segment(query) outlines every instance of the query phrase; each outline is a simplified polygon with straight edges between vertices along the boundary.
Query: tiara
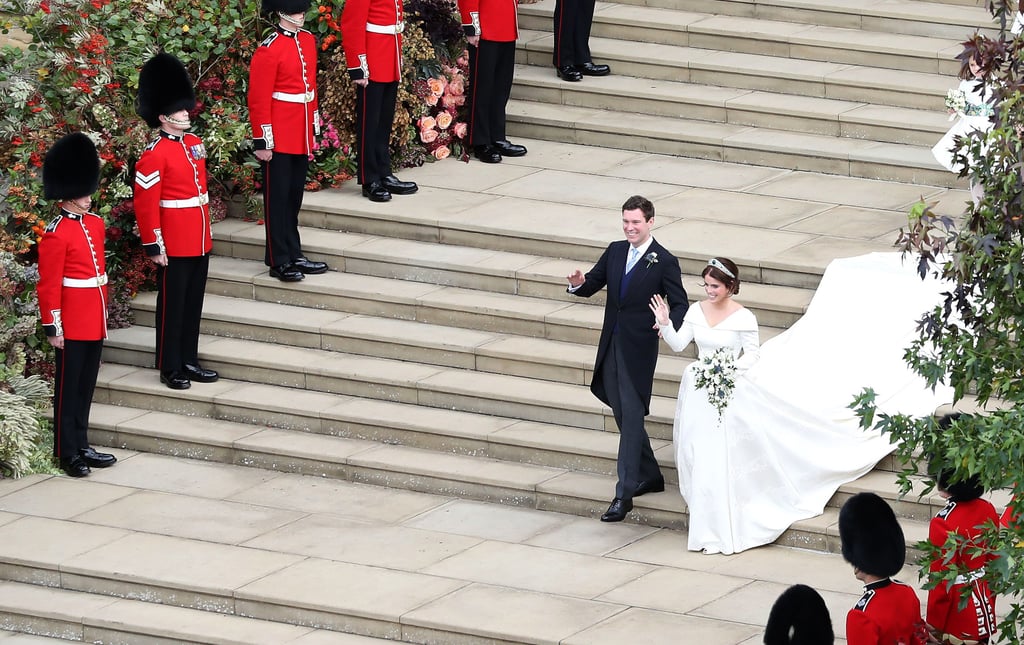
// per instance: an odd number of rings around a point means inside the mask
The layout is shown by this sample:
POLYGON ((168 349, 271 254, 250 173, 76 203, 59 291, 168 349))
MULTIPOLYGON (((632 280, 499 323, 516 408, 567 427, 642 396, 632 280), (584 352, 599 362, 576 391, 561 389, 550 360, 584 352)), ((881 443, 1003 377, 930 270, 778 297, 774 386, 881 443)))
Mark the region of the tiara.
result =
POLYGON ((716 258, 711 258, 706 264, 719 270, 732 279, 736 279, 735 274, 731 271, 721 262, 716 258))

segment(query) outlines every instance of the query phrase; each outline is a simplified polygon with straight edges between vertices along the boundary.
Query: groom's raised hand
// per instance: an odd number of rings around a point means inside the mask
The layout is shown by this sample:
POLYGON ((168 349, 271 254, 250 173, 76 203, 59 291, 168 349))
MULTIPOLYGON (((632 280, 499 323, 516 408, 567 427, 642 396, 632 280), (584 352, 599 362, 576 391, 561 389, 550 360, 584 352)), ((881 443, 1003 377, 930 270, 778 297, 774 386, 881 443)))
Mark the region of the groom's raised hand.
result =
POLYGON ((585 281, 585 277, 581 270, 577 269, 572 273, 566 277, 566 278, 571 287, 574 288, 581 286, 585 281))

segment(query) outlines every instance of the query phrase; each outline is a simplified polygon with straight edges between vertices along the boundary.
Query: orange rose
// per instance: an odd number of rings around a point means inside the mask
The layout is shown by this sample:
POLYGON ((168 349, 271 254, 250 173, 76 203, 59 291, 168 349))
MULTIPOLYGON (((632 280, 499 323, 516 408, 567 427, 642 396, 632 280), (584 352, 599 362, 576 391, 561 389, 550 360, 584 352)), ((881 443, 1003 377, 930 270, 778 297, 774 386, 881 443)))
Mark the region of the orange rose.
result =
POLYGON ((437 96, 441 96, 444 92, 446 85, 445 81, 443 79, 435 78, 428 78, 427 81, 432 94, 437 96))
POLYGON ((436 106, 439 100, 438 96, 433 94, 429 94, 425 99, 426 104, 431 107, 436 106))
POLYGON ((444 159, 450 156, 450 149, 446 146, 442 145, 435 150, 433 154, 435 158, 439 160, 444 159))
POLYGON ((420 129, 426 131, 434 128, 436 124, 436 120, 432 116, 427 115, 420 118, 418 122, 420 129))
POLYGON ((451 124, 453 120, 451 113, 446 111, 442 111, 438 116, 436 120, 436 123, 439 129, 444 130, 448 128, 451 124))

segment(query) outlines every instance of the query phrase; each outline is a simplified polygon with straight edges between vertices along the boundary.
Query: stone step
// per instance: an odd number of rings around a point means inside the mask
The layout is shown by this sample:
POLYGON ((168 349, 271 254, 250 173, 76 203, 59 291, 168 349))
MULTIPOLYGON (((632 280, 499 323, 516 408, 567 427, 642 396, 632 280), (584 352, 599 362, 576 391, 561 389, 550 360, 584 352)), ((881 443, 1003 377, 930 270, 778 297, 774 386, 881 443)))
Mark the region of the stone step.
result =
MULTIPOLYGON (((150 412, 147 408, 96 404, 90 433, 95 442, 126 449, 331 478, 597 518, 603 512, 615 483, 615 474, 522 463, 475 453, 469 454, 381 442, 271 428, 211 418, 191 407, 188 419, 174 413, 150 412)), ((919 498, 913 493, 900 500, 893 472, 874 471, 842 487, 828 504, 824 515, 795 523, 775 544, 838 553, 835 526, 838 508, 853 494, 869 489, 887 499, 902 520, 919 535, 908 535, 908 546, 925 537, 928 519, 946 504, 936 495, 919 498)), ((687 527, 685 503, 673 481, 664 492, 636 498, 630 521, 646 525, 679 529, 687 527)), ((580 452, 604 453, 604 458, 614 464, 616 442, 604 441, 602 446, 590 441, 580 452)), ((502 441, 496 436, 507 430, 509 435, 516 434, 515 420, 504 420, 514 424, 501 430, 485 432, 488 444, 502 441)), ((545 432, 537 427, 528 430, 534 441, 555 442, 539 438, 545 432)), ((670 446, 659 446, 659 458, 670 452, 670 446)), ((231 397, 228 390, 214 399, 231 397)), ((401 425, 410 429, 413 424, 407 419, 401 425)), ((362 413, 369 418, 373 405, 362 413)))
POLYGON ((785 167, 825 174, 951 187, 958 186, 958 177, 939 166, 927 146, 878 142, 730 124, 714 124, 696 120, 513 100, 508 103, 508 129, 511 136, 538 138, 600 146, 762 166, 785 167))
MULTIPOLYGON (((0 581, 0 613, 6 628, 39 636, 40 643, 45 635, 63 641, 80 641, 92 643, 160 643, 183 642, 214 645, 271 645, 285 643, 296 645, 314 645, 332 643, 340 645, 370 645, 384 642, 383 639, 329 631, 278 622, 148 601, 119 598, 116 591, 77 591, 22 582, 0 581)), ((9 643, 0 635, 0 643, 9 643)), ((11 645, 24 642, 11 640, 11 645)))
MULTIPOLYGON (((106 642, 201 642, 198 625, 168 625, 198 609, 213 614, 194 618, 224 637, 222 643, 278 641, 304 645, 366 642, 344 638, 342 631, 403 642, 484 644, 514 643, 676 642, 680 633, 699 635, 703 642, 751 643, 760 639, 771 599, 792 583, 792 571, 804 571, 802 579, 824 593, 833 616, 842 616, 859 596, 859 587, 839 555, 768 546, 731 557, 687 553, 685 533, 631 524, 608 525, 574 516, 287 473, 114 449, 120 463, 83 480, 37 475, 20 480, 0 480, 0 579, 0 606, 16 614, 61 619, 77 613, 88 628, 101 623, 132 630, 137 624, 132 609, 154 629, 171 629, 178 638, 118 638, 106 642), (266 636, 239 634, 237 617, 268 623, 266 636), (290 641, 288 625, 327 633, 303 633, 290 641)), ((901 579, 915 579, 909 566, 901 579)), ((839 620, 836 636, 845 635, 839 620)))
POLYGON ((980 26, 984 32, 993 32, 994 24, 989 13, 974 0, 897 0, 882 2, 864 2, 860 0, 645 0, 641 3, 634 0, 625 0, 623 4, 640 5, 674 10, 678 12, 695 12, 837 27, 900 34, 927 36, 964 40, 980 26))
MULTIPOLYGON (((578 385, 590 386, 597 345, 572 343, 424 323, 417 321, 319 310, 208 294, 205 300, 201 332, 206 335, 389 359, 578 385)), ((682 372, 696 354, 692 347, 677 356, 665 345, 655 373, 654 394, 672 397, 677 393, 682 372)), ((132 303, 137 327, 155 328, 156 293, 139 293, 132 303)), ((772 337, 779 330, 769 330, 772 337)))
POLYGON ((612 75, 595 83, 564 83, 548 68, 521 65, 516 68, 512 97, 522 101, 670 117, 684 116, 688 119, 884 142, 931 146, 948 130, 950 124, 945 112, 880 105, 867 103, 671 81, 612 75))
MULTIPOLYGON (((334 271, 296 283, 282 283, 269 275, 264 265, 251 261, 216 257, 211 260, 211 268, 207 285, 207 294, 261 302, 280 303, 303 308, 407 320, 447 327, 454 327, 482 332, 517 335, 596 347, 603 318, 603 307, 563 294, 566 300, 554 300, 405 281, 356 275, 334 271)), ((762 343, 771 338, 797 319, 805 304, 795 303, 803 294, 791 291, 793 306, 781 302, 775 306, 765 304, 763 311, 754 309, 763 323, 762 343)), ((700 288, 692 284, 687 286, 692 293, 700 288)), ((321 257, 310 247, 310 257, 321 257)), ((672 351, 665 347, 663 352, 669 356, 672 351)))
MULTIPOLYGON (((604 291, 584 300, 566 293, 566 276, 579 266, 577 261, 449 244, 354 234, 302 227, 303 248, 314 258, 328 263, 331 268, 352 277, 343 279, 336 275, 314 276, 293 287, 297 290, 321 287, 326 280, 340 285, 361 282, 360 276, 371 276, 391 281, 371 281, 362 291, 377 295, 385 306, 391 293, 400 292, 399 281, 435 285, 439 288, 422 294, 423 308, 443 308, 449 305, 426 302, 431 299, 449 301, 449 291, 457 291, 471 307, 475 296, 490 298, 485 305, 488 309, 511 310, 498 314, 504 317, 521 310, 517 297, 529 298, 526 310, 538 299, 558 301, 561 314, 569 315, 565 305, 581 305, 595 315, 599 333, 602 314, 592 311, 604 307, 604 291)), ((264 262, 264 226, 239 220, 225 220, 214 227, 215 255, 253 261, 247 264, 213 260, 210 273, 231 281, 268 276, 264 262)), ((801 316, 812 295, 811 289, 761 284, 746 277, 759 275, 756 263, 738 258, 743 284, 741 301, 754 312, 763 327, 787 328, 801 316)), ((702 294, 699 273, 706 267, 706 257, 699 260, 683 259, 684 286, 692 300, 702 294)), ((231 285, 228 291, 244 292, 240 285, 231 285)), ((322 308, 332 303, 325 302, 314 306, 322 308)))
MULTIPOLYGON (((957 70, 944 74, 883 68, 826 61, 801 61, 775 56, 600 38, 591 38, 591 49, 594 59, 612 65, 615 75, 664 80, 730 88, 744 89, 929 110, 941 110, 946 91, 957 84, 957 70)), ((541 31, 524 30, 520 35, 517 52, 517 63, 551 69, 552 35, 541 31)), ((601 83, 608 78, 590 79, 583 83, 601 83)))
MULTIPOLYGON (((961 66, 955 57, 963 51, 960 43, 976 30, 977 25, 963 26, 947 37, 913 35, 905 31, 897 33, 872 30, 862 25, 853 28, 775 20, 760 16, 749 17, 689 12, 630 4, 615 4, 601 2, 595 9, 591 39, 617 40, 632 45, 646 43, 720 52, 736 52, 776 57, 789 60, 794 67, 805 61, 825 61, 835 64, 956 76, 961 66)), ((540 32, 551 32, 554 0, 544 0, 519 8, 519 24, 522 29, 540 32)), ((984 19, 984 11, 978 17, 984 19)))
MULTIPOLYGON (((294 388, 307 391, 355 396, 584 428, 592 430, 608 430, 616 427, 610 410, 593 397, 588 386, 536 381, 527 378, 369 357, 317 349, 281 346, 231 338, 200 337, 200 359, 204 365, 218 371, 222 378, 294 388)), ((149 373, 137 371, 129 378, 105 384, 113 403, 163 409, 162 405, 196 405, 196 395, 215 392, 227 386, 194 384, 192 390, 176 393, 159 384, 157 372, 152 369, 149 373), (165 400, 151 400, 156 392, 165 400), (143 404, 133 403, 141 397, 147 401, 143 404)), ((151 328, 135 327, 112 331, 104 347, 104 361, 124 366, 149 367, 154 364, 155 333, 151 328)), ((676 397, 654 396, 647 426, 650 436, 665 439, 671 436, 676 397)))

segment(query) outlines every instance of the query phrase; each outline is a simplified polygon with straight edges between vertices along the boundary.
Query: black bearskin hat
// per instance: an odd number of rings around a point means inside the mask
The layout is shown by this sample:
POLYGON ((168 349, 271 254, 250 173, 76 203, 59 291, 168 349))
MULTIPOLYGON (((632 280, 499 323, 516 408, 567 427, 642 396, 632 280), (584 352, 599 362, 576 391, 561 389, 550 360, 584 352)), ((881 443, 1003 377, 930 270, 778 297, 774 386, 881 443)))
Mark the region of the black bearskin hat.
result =
POLYGON ((136 112, 152 129, 160 126, 159 115, 168 115, 181 110, 193 110, 196 103, 192 83, 187 71, 180 61, 170 54, 160 53, 149 60, 140 71, 139 80, 139 90, 136 102, 136 112))
POLYGON ((263 13, 268 13, 277 12, 285 14, 304 13, 308 11, 311 5, 311 0, 262 0, 262 9, 263 13))
POLYGON ((819 593, 807 585, 797 584, 789 588, 780 595, 772 607, 768 620, 763 641, 765 645, 832 645, 834 641, 834 634, 828 608, 819 593))
POLYGON ((872 576, 887 577, 897 574, 904 564, 906 555, 904 534, 891 507, 877 494, 864 492, 853 496, 843 506, 839 515, 839 527, 843 557, 856 568, 872 576))
POLYGON ((45 156, 42 169, 44 193, 44 198, 48 200, 62 200, 75 199, 92 195, 98 188, 100 173, 100 160, 95 146, 86 134, 76 132, 63 137, 53 144, 45 156))
MULTIPOLYGON (((929 465, 929 471, 934 478, 939 489, 948 493, 953 501, 965 502, 980 498, 985 492, 979 476, 974 474, 958 480, 954 478, 956 474, 955 468, 950 468, 944 463, 933 460, 929 465)), ((963 417, 962 413, 950 413, 939 418, 937 424, 944 430, 949 428, 953 422, 963 417)))

